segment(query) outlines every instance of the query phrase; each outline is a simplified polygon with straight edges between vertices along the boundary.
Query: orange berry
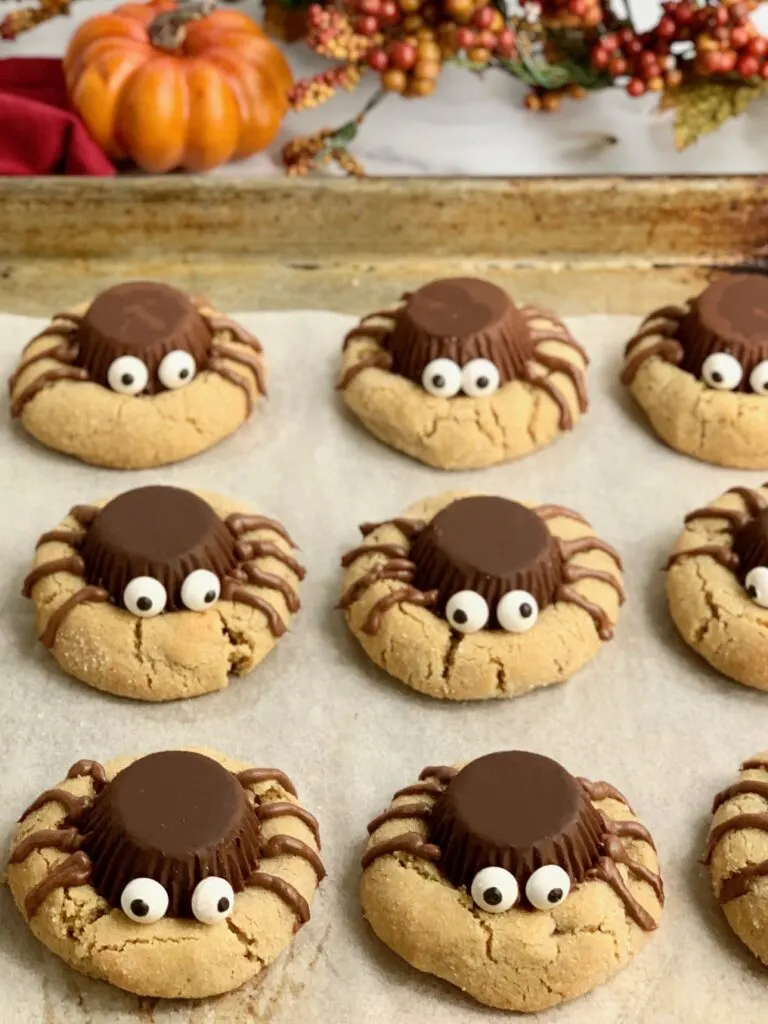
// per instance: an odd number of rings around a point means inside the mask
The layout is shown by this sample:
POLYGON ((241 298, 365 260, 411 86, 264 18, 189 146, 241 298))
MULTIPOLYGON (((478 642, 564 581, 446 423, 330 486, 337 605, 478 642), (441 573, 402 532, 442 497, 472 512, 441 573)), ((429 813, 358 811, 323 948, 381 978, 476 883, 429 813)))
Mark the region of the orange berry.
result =
POLYGON ((421 0, 398 0, 398 5, 401 11, 406 14, 411 14, 420 10, 421 4, 421 0))
POLYGON ((435 79, 417 78, 411 82, 409 89, 409 95, 417 97, 425 97, 433 94, 436 88, 436 83, 435 79))
POLYGON ((547 92, 541 98, 541 108, 547 112, 554 112, 558 110, 561 104, 561 97, 558 93, 552 92, 547 92))
POLYGON ((656 92, 662 91, 664 87, 664 79, 660 76, 654 76, 646 82, 646 86, 649 91, 656 92))
POLYGON ((415 79, 434 80, 438 79, 441 69, 441 64, 437 61, 419 61, 414 67, 413 72, 415 79))
POLYGON ((406 74, 402 71, 397 69, 390 69, 383 73, 381 80, 382 88, 387 91, 401 94, 406 90, 407 80, 406 74))
POLYGON ((524 101, 527 108, 532 111, 540 111, 542 106, 540 97, 534 92, 532 92, 527 94, 524 101))
POLYGON ((418 42, 417 52, 419 60, 440 61, 441 51, 439 45, 431 39, 418 42))
POLYGON ((472 63, 481 64, 487 64, 490 58, 490 53, 487 49, 480 47, 473 47, 467 51, 468 58, 472 63))
POLYGON ((423 20, 419 14, 410 14, 404 19, 403 24, 404 27, 407 32, 415 32, 423 26, 423 20))

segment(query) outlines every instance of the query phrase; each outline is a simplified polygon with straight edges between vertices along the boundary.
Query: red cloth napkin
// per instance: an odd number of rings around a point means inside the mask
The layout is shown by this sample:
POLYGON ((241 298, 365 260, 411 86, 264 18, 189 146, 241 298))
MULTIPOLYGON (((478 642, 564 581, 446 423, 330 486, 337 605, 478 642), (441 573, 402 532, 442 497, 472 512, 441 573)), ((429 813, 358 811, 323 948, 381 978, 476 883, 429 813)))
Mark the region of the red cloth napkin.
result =
POLYGON ((56 174, 110 176, 116 173, 115 167, 95 143, 69 104, 60 59, 12 58, 0 60, 0 175, 45 175, 56 174))

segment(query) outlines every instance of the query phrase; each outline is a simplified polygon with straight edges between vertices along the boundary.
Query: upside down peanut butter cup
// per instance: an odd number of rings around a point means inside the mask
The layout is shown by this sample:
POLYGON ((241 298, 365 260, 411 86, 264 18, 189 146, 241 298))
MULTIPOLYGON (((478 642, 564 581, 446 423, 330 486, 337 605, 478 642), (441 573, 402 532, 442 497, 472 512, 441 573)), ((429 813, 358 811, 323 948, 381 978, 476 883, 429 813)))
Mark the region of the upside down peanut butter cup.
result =
POLYGON ((260 827, 238 778, 210 757, 191 752, 169 751, 149 755, 124 768, 97 796, 83 823, 83 849, 93 862, 92 885, 113 907, 120 907, 122 890, 136 878, 150 878, 162 885, 169 897, 168 915, 178 917, 192 917, 190 899, 198 882, 211 875, 225 879, 236 893, 244 889, 246 881, 259 865, 260 827))
POLYGON ((476 358, 485 358, 494 364, 499 372, 502 383, 522 375, 533 348, 530 330, 521 313, 504 290, 488 281, 472 278, 453 278, 434 281, 410 295, 396 317, 394 329, 387 340, 387 348, 392 358, 392 371, 417 382, 421 381, 424 368, 435 358, 449 358, 461 366, 476 358))
POLYGON ((540 866, 552 864, 560 866, 575 883, 581 882, 598 860, 603 829, 600 817, 576 779, 556 762, 542 755, 519 750, 486 755, 465 766, 449 784, 434 806, 430 823, 430 839, 441 848, 440 869, 454 885, 470 887, 476 874, 487 866, 499 866, 513 874, 523 890, 527 878, 540 866))
POLYGON ((699 377, 706 357, 714 353, 727 352, 738 360, 745 372, 738 387, 742 391, 748 391, 750 372, 759 363, 768 359, 768 279, 758 275, 734 275, 724 277, 710 285, 692 301, 690 311, 679 321, 678 338, 683 344, 682 368, 699 377))
POLYGON ((752 569, 760 567, 768 567, 768 508, 746 521, 734 534, 733 549, 738 558, 739 573, 742 578, 748 574, 752 569))
POLYGON ((85 314, 74 338, 79 348, 76 364, 87 369, 90 379, 104 386, 110 386, 108 372, 114 361, 123 356, 134 356, 147 366, 148 378, 144 391, 151 394, 164 389, 158 377, 158 369, 163 358, 172 351, 182 351, 191 354, 198 368, 204 366, 212 338, 211 331, 190 299, 179 291, 165 284, 139 281, 123 283, 106 290, 95 299, 85 314))
POLYGON ((529 592, 542 608, 551 603, 562 580, 561 558, 555 541, 544 522, 535 512, 516 502, 496 496, 476 496, 456 500, 440 511, 416 538, 409 557, 417 565, 413 585, 423 591, 438 590, 441 612, 452 595, 464 590, 476 591, 486 600, 490 609, 495 609, 501 597, 509 591, 518 590, 529 592))
POLYGON ((169 609, 183 609, 180 594, 183 580, 196 569, 208 569, 221 579, 235 564, 235 538, 212 508, 201 498, 189 491, 169 486, 149 486, 130 491, 115 498, 99 511, 84 538, 81 551, 89 584, 105 588, 115 600, 120 600, 129 582, 138 577, 152 577, 164 585, 169 609))

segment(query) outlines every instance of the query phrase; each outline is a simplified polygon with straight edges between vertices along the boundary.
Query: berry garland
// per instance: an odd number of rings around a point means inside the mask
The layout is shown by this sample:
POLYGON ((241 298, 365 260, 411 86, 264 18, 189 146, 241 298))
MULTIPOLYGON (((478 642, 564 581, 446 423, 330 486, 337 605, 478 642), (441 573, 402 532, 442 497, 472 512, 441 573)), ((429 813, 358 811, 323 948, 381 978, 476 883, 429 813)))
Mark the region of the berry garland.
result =
MULTIPOLYGON (((628 18, 621 18, 602 0, 524 0, 515 14, 507 10, 505 0, 336 0, 333 6, 312 3, 307 10, 306 42, 313 51, 338 63, 331 69, 297 83, 290 98, 295 110, 319 106, 341 89, 352 92, 367 70, 379 76, 379 90, 360 115, 338 129, 291 141, 283 154, 289 174, 305 174, 332 160, 351 166, 347 151, 368 111, 390 92, 410 99, 433 94, 446 64, 456 64, 476 73, 496 69, 516 77, 529 87, 524 101, 530 110, 555 111, 565 97, 581 99, 590 91, 619 86, 634 98, 653 92, 661 94, 661 109, 675 109, 675 140, 680 149, 740 112, 768 86, 768 41, 750 20, 759 0, 667 0, 657 26, 638 34, 628 18)), ((353 161, 354 173, 360 173, 359 164, 353 161)))

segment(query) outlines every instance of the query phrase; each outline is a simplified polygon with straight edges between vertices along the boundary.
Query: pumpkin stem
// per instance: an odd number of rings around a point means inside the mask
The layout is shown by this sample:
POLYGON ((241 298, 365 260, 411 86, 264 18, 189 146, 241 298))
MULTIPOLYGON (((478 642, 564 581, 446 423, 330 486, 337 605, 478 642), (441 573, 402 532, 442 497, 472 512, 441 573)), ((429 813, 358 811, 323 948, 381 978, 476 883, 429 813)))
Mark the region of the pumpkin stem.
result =
POLYGON ((148 31, 150 41, 154 47, 170 52, 176 51, 183 43, 186 37, 186 27, 187 23, 208 17, 213 11, 216 5, 216 0, 178 0, 177 7, 173 10, 161 13, 149 24, 148 31))

